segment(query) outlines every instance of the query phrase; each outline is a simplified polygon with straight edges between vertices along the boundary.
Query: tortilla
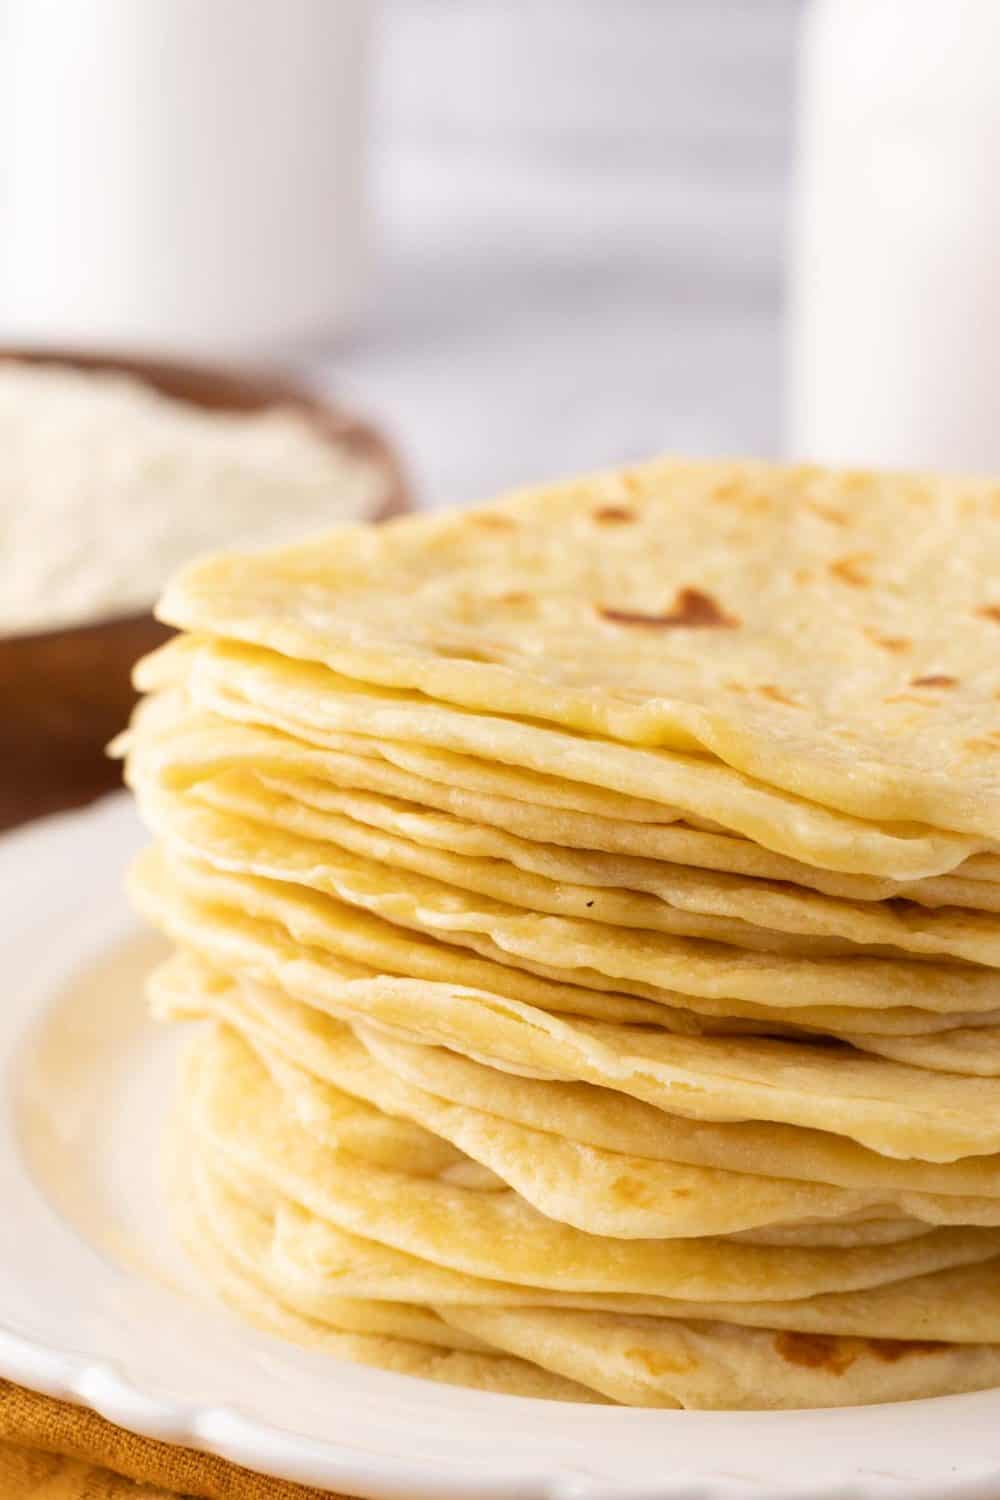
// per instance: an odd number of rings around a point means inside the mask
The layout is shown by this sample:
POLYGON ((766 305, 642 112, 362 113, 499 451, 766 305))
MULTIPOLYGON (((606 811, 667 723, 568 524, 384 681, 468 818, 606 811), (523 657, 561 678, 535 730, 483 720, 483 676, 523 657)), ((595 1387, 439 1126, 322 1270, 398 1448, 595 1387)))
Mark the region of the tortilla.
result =
POLYGON ((265 781, 309 783, 314 793, 356 789, 408 803, 408 810, 436 810, 472 825, 498 829, 532 843, 711 870, 790 885, 853 901, 884 901, 901 897, 929 907, 951 906, 1000 912, 1000 855, 970 856, 951 876, 905 881, 826 871, 780 855, 724 831, 679 822, 680 810, 635 799, 614 799, 613 793, 455 754, 389 740, 346 734, 321 749, 281 733, 194 710, 180 692, 164 692, 139 704, 131 729, 115 742, 115 753, 141 752, 153 773, 167 785, 186 786, 220 771, 246 766, 265 781))
POLYGON ((149 984, 156 1015, 200 1024, 181 1074, 171 1173, 180 1232, 220 1293, 264 1328, 344 1357, 490 1390, 562 1399, 704 1409, 787 1409, 918 1398, 1000 1385, 1000 593, 1000 487, 985 482, 736 463, 664 461, 383 528, 349 527, 297 546, 201 560, 169 585, 159 614, 185 631, 136 667, 144 700, 112 747, 157 839, 130 876, 135 904, 176 946, 149 984))
MULTIPOLYGON (((261 987, 199 981, 188 971, 197 986, 184 997, 185 1013, 222 1019, 255 1048, 283 1095, 285 1109, 325 1144, 380 1164, 496 1192, 508 1186, 548 1217, 594 1233, 620 1237, 737 1235, 755 1243, 844 1244, 888 1243, 917 1235, 933 1224, 1000 1226, 999 1198, 914 1192, 884 1183, 853 1190, 799 1182, 764 1173, 713 1169, 672 1160, 662 1141, 657 1155, 598 1147, 582 1139, 574 1123, 527 1125, 504 1114, 420 1088, 392 1069, 393 1044, 362 1028, 359 1039, 345 1027, 324 1017, 318 1026, 307 1009, 261 987), (458 1170, 461 1162, 479 1167, 475 1173, 458 1170)), ((542 1098, 548 1084, 533 1084, 542 1098)))
MULTIPOLYGON (((975 1155, 945 1165, 885 1157, 832 1134, 762 1122, 713 1123, 689 1119, 605 1087, 511 1074, 442 1047, 405 1041, 363 1022, 355 1025, 367 1051, 400 1077, 443 1099, 611 1152, 697 1166, 860 1189, 892 1202, 898 1193, 964 1196, 971 1199, 1000 1199, 1000 1156, 975 1155)), ((155 1013, 165 1020, 220 1013, 231 1000, 267 1026, 269 1034, 297 1058, 308 1056, 322 1068, 331 1037, 342 1035, 343 1023, 274 987, 243 979, 237 984, 188 952, 178 952, 153 972, 150 990, 155 1013)))
MULTIPOLYGON (((418 930, 460 941, 467 935, 488 939, 515 967, 521 959, 574 982, 578 971, 596 971, 607 989, 649 994, 648 986, 664 987, 713 1005, 730 998, 773 1009, 793 1020, 798 1007, 836 1006, 865 1013, 901 1004, 943 1014, 988 1012, 1000 1009, 1000 973, 981 967, 850 953, 833 957, 753 950, 608 922, 538 913, 537 906, 514 906, 511 899, 519 893, 531 903, 530 877, 509 874, 491 860, 480 882, 502 892, 505 899, 480 895, 419 872, 432 867, 443 873, 450 856, 385 836, 343 819, 348 830, 337 835, 355 849, 321 842, 201 806, 195 799, 141 783, 136 787, 144 815, 171 845, 222 870, 306 886, 418 930), (416 851, 408 870, 386 869, 387 860, 406 858, 406 851, 416 851)), ((556 900, 574 913, 602 895, 586 896, 586 888, 557 888, 556 900)), ((853 1024, 860 1033, 869 1029, 864 1013, 853 1024)), ((673 909, 647 898, 666 913, 673 909)))
POLYGON ((758 1246, 725 1239, 615 1239, 587 1234, 542 1216, 515 1193, 481 1193, 376 1164, 323 1146, 291 1119, 263 1065, 234 1032, 210 1032, 201 1050, 185 1117, 192 1134, 240 1168, 337 1227, 458 1271, 552 1290, 644 1294, 717 1301, 776 1300, 873 1287, 931 1271, 976 1263, 1000 1255, 1000 1232, 983 1229, 938 1229, 902 1243, 853 1249, 758 1246))
POLYGON ((663 460, 636 469, 522 492, 486 509, 405 519, 383 528, 343 527, 295 547, 202 559, 168 585, 159 613, 167 623, 266 647, 362 681, 415 692, 479 712, 540 720, 631 744, 706 751, 760 781, 861 818, 916 822, 1000 838, 1000 764, 995 743, 999 676, 996 579, 1000 566, 1000 489, 991 482, 728 462, 663 460))
POLYGON ((720 1121, 765 1120, 842 1134, 885 1155, 939 1162, 1000 1150, 1000 1116, 996 1080, 937 1074, 840 1049, 761 1038, 679 1036, 646 1028, 561 1018, 487 992, 399 978, 359 977, 332 964, 329 956, 298 947, 279 930, 219 907, 207 913, 158 879, 152 884, 141 878, 134 883, 135 898, 172 939, 200 953, 215 967, 268 983, 353 1025, 366 1022, 403 1037, 445 1046, 514 1073, 600 1084, 690 1118, 720 1121))
POLYGON ((352 1308, 342 1299, 323 1322, 293 1311, 268 1285, 262 1233, 247 1236, 248 1216, 237 1209, 239 1234, 234 1235, 225 1218, 233 1214, 235 1200, 230 1196, 222 1212, 217 1198, 207 1213, 192 1185, 178 1185, 175 1197, 175 1223, 189 1253, 199 1264, 222 1299, 261 1330, 348 1361, 371 1365, 448 1384, 550 1400, 601 1402, 600 1395, 524 1361, 483 1349, 482 1341, 448 1326, 432 1312, 413 1307, 388 1308, 385 1304, 357 1301, 352 1308), (234 1241, 239 1247, 238 1257, 231 1252, 234 1241))
MULTIPOLYGON (((420 696, 370 687, 330 673, 326 668, 227 642, 204 642, 185 659, 185 691, 196 706, 234 722, 273 728, 321 748, 329 741, 336 748, 345 732, 430 747, 569 781, 667 806, 670 814, 718 824, 780 854, 828 869, 900 879, 946 874, 971 856, 993 849, 997 840, 969 833, 936 830, 925 824, 870 821, 825 807, 752 778, 716 759, 665 749, 643 749, 522 720, 477 714, 420 696)), ((140 687, 157 681, 156 669, 148 676, 140 664, 135 678, 140 687)))
POLYGON ((447 1321, 560 1374, 572 1368, 577 1379, 624 1405, 739 1410, 831 1407, 909 1400, 988 1388, 1000 1382, 1000 1346, 902 1342, 755 1331, 719 1323, 698 1324, 564 1310, 447 1308, 447 1321))
POLYGON ((190 795, 211 807, 320 842, 328 842, 393 865, 542 912, 717 941, 760 951, 857 956, 858 949, 961 960, 991 967, 1000 966, 1000 916, 950 907, 929 911, 900 903, 842 901, 792 886, 676 867, 658 862, 589 855, 536 844, 391 801, 336 791, 323 784, 229 772, 197 782, 190 795))

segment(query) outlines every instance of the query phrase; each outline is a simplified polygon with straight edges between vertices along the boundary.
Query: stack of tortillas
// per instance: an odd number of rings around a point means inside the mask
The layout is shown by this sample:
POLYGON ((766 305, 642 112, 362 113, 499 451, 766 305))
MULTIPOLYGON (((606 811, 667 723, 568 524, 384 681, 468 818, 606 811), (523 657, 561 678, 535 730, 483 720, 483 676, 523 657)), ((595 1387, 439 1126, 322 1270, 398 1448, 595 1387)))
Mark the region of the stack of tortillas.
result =
POLYGON ((146 699, 127 738, 129 780, 158 839, 133 876, 138 905, 177 945, 152 987, 162 1014, 204 1017, 184 1067, 171 1167, 183 1236, 224 1294, 265 1326, 344 1356, 453 1382, 547 1397, 660 1406, 795 1407, 895 1400, 1000 1385, 1000 488, 982 483, 734 464, 666 462, 528 494, 463 513, 341 529, 298 547, 195 564, 168 589, 161 616, 185 632, 139 668, 146 699))

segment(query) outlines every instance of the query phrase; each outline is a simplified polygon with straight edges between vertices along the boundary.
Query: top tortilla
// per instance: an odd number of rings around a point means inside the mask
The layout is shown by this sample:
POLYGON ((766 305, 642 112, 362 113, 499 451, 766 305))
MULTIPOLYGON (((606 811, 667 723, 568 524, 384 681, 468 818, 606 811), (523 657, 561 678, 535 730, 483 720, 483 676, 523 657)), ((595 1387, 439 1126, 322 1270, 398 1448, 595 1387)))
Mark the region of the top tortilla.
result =
POLYGON ((761 781, 843 812, 1000 838, 1000 485, 977 481, 740 463, 661 461, 623 472, 518 494, 485 509, 405 520, 379 529, 347 526, 305 544, 261 553, 212 557, 184 571, 166 592, 159 614, 170 624, 260 645, 363 681, 412 690, 465 708, 543 721, 637 745, 706 752, 761 781))

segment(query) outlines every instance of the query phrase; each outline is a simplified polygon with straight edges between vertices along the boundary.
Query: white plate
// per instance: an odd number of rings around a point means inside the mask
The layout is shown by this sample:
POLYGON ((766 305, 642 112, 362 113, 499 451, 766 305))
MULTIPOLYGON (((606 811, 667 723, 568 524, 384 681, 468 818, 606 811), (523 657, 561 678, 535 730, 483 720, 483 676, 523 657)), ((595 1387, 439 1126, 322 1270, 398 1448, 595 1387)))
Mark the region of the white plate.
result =
POLYGON ((251 1468, 376 1500, 793 1500, 985 1500, 1000 1494, 1000 1392, 877 1407, 798 1413, 677 1413, 553 1404, 460 1390, 342 1363, 256 1333, 202 1296, 170 1243, 158 1194, 158 1136, 168 1102, 175 1038, 146 1021, 140 980, 161 949, 132 922, 121 891, 122 869, 142 838, 127 801, 116 797, 89 811, 54 819, 0 841, 0 916, 6 993, 0 1011, 0 1375, 83 1404, 138 1432, 214 1452, 251 1468))

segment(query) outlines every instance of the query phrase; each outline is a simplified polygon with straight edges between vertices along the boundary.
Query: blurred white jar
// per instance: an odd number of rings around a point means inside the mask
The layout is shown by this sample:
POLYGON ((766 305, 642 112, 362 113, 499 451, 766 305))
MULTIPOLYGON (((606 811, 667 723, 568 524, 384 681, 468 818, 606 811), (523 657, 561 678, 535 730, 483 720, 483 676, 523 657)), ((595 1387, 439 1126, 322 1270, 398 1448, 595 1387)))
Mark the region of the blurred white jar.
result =
POLYGON ((337 332, 352 322, 361 294, 365 267, 363 138, 370 13, 369 0, 0 0, 0 340, 22 342, 229 355, 257 354, 337 332))
POLYGON ((801 61, 798 182, 792 234, 789 383, 789 447, 795 455, 825 461, 1000 471, 1000 0, 813 0, 805 18, 801 61))

